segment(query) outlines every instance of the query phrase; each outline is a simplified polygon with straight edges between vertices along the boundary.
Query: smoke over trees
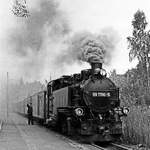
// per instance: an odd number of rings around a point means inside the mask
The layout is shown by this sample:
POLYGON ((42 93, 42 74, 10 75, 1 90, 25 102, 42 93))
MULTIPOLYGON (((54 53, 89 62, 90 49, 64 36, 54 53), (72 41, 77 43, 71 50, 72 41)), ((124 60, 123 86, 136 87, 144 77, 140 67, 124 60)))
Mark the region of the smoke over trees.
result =
POLYGON ((64 38, 65 35, 69 33, 70 29, 66 18, 64 14, 59 8, 59 6, 57 2, 53 0, 45 0, 39 1, 40 0, 36 1, 36 7, 34 8, 30 8, 30 17, 26 18, 15 18, 16 20, 16 26, 8 32, 8 43, 10 47, 11 45, 11 50, 9 50, 9 53, 13 55, 15 59, 19 59, 20 61, 19 65, 20 65, 19 69, 20 73, 24 74, 30 78, 31 77, 39 77, 41 72, 44 67, 45 62, 45 58, 47 57, 51 58, 51 51, 53 51, 52 47, 51 49, 51 44, 53 44, 64 38), (49 56, 47 56, 47 46, 49 46, 48 50, 49 56))
POLYGON ((41 1, 39 1, 39 8, 37 9, 29 10, 31 11, 31 15, 28 19, 20 20, 17 19, 17 20, 19 24, 15 29, 14 28, 10 34, 10 42, 14 47, 14 49, 13 49, 17 54, 21 56, 25 56, 28 55, 28 52, 31 51, 37 52, 41 50, 44 43, 45 38, 47 38, 47 36, 52 39, 56 37, 62 36, 68 33, 69 29, 66 19, 61 15, 61 11, 59 11, 58 6, 58 5, 55 1, 43 0, 41 1))

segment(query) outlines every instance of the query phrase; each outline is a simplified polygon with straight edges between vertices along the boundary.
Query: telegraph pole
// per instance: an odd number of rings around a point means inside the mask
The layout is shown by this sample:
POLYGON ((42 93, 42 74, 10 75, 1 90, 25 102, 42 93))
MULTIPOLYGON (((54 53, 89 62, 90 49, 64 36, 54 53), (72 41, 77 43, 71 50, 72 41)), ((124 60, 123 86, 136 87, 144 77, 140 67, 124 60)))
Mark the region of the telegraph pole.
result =
POLYGON ((149 70, 150 72, 149 67, 150 69, 150 61, 149 63, 150 58, 150 54, 148 54, 147 57, 147 74, 148 78, 147 76, 148 82, 148 89, 150 86, 150 76, 149 78, 150 75, 149 70))
POLYGON ((7 109, 6 112, 7 110, 7 120, 8 122, 9 112, 9 91, 8 93, 9 89, 9 75, 7 71, 7 81, 6 94, 6 103, 7 107, 6 105, 7 109))

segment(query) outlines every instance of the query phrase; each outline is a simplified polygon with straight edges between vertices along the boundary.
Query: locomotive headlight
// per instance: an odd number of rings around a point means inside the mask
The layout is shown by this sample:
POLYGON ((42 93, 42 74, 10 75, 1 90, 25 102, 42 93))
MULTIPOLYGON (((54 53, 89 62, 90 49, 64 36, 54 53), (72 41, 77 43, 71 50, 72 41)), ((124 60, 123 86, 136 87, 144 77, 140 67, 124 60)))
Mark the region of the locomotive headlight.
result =
POLYGON ((104 76, 106 75, 106 70, 102 69, 101 68, 100 73, 103 77, 104 76))
POLYGON ((121 116, 127 116, 128 112, 129 114, 129 109, 126 107, 121 108, 123 107, 119 108, 121 107, 119 107, 114 109, 115 113, 121 116))
POLYGON ((124 115, 127 115, 129 113, 129 109, 126 107, 124 107, 122 111, 123 111, 124 115))
POLYGON ((76 108, 75 110, 75 114, 78 116, 83 116, 84 112, 82 108, 76 108))

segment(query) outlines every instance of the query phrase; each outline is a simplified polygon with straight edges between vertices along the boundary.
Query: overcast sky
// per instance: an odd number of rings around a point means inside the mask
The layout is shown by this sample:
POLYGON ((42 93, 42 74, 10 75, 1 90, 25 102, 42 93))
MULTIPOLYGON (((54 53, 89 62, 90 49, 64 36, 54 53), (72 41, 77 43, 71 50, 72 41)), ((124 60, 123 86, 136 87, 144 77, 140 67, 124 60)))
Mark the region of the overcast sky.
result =
POLYGON ((118 73, 124 73, 127 69, 135 66, 136 62, 130 63, 129 62, 128 54, 129 52, 127 49, 127 42, 126 37, 132 34, 132 29, 131 22, 133 18, 134 13, 139 9, 144 11, 148 22, 149 24, 150 16, 150 1, 148 0, 61 0, 61 7, 66 11, 73 29, 74 31, 83 30, 87 30, 95 33, 99 32, 102 28, 111 27, 117 31, 119 35, 120 39, 120 41, 117 46, 115 54, 111 66, 109 66, 110 69, 114 68, 116 69, 118 73))
MULTIPOLYGON (((130 68, 135 66, 136 62, 129 63, 127 46, 127 42, 126 37, 132 34, 132 29, 131 22, 133 18, 134 13, 139 9, 144 11, 149 24, 150 16, 150 0, 59 0, 60 5, 60 9, 63 10, 69 23, 72 32, 85 31, 83 30, 89 31, 93 33, 98 33, 104 28, 113 28, 119 36, 119 42, 116 48, 111 66, 107 66, 107 70, 116 69, 118 73, 124 73, 130 68)), ((17 24, 15 16, 11 13, 11 7, 14 0, 0 0, 0 58, 0 74, 3 75, 8 71, 14 76, 20 73, 18 68, 20 60, 16 60, 6 49, 11 49, 7 40, 7 36, 10 29, 14 28, 17 24)), ((31 7, 31 6, 36 8, 36 4, 38 0, 27 0, 27 4, 31 7)), ((46 69, 44 72, 44 78, 46 78, 49 73, 45 73, 46 69)), ((79 67, 75 66, 76 70, 82 69, 82 66, 79 67)), ((71 73, 71 71, 68 72, 71 73)))

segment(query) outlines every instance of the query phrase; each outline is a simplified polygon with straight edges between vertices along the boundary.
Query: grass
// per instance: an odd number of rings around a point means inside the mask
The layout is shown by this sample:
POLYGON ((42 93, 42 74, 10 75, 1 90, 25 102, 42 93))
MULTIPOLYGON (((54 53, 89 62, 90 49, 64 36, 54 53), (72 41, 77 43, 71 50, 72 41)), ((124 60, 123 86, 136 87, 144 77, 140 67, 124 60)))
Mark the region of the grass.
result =
POLYGON ((139 144, 143 144, 149 147, 150 147, 150 108, 145 107, 141 106, 132 106, 134 107, 130 108, 130 112, 126 118, 123 118, 123 130, 124 134, 123 138, 126 143, 139 144))

